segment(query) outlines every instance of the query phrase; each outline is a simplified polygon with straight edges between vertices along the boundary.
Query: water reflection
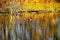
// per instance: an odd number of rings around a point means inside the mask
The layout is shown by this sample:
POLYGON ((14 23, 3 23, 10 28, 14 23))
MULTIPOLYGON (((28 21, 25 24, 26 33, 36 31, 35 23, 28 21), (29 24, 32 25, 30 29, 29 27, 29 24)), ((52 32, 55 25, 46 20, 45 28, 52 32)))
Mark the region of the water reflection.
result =
MULTIPOLYGON (((25 12, 27 13, 22 13, 22 15, 18 14, 14 14, 10 15, 11 16, 4 14, 6 15, 1 14, 3 15, 0 15, 0 40, 60 40, 60 17, 58 16, 58 12, 57 14, 53 13, 45 13, 47 14, 43 13, 38 14, 34 12, 33 13, 25 12)), ((59 13, 59 15, 60 15, 60 14, 59 13)))

